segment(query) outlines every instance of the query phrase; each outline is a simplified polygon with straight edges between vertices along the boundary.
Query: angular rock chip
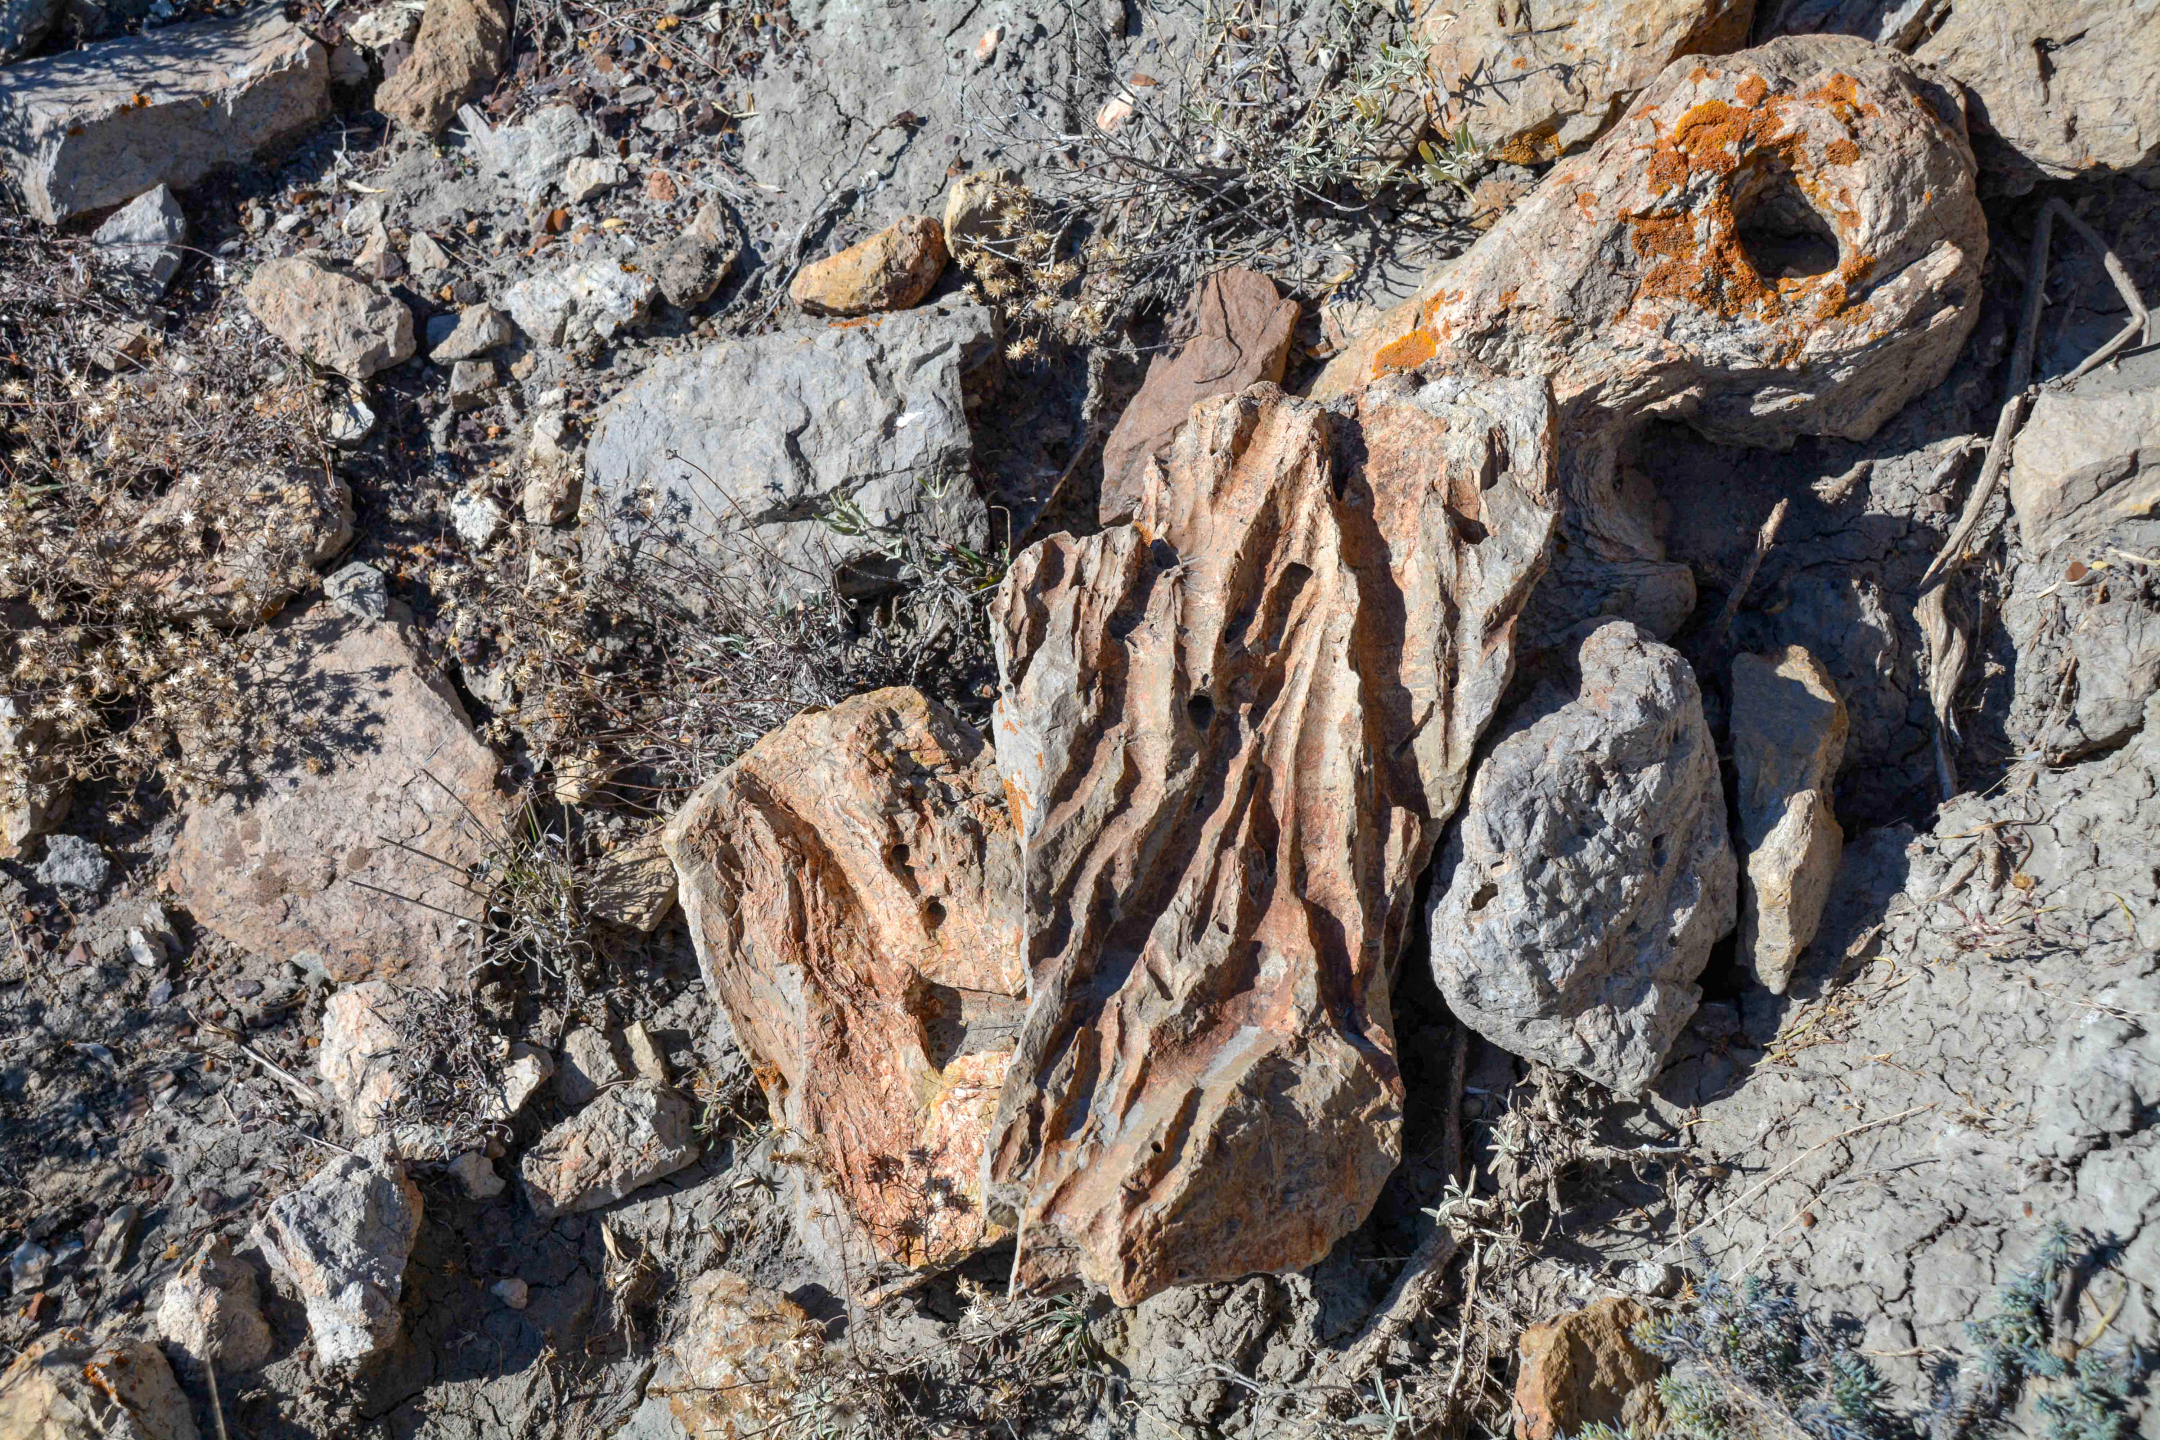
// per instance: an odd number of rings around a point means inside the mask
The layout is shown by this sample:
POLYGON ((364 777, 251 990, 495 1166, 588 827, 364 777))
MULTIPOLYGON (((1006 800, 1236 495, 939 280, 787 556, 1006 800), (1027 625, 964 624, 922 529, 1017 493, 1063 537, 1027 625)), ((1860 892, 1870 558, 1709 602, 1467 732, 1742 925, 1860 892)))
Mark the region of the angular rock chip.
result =
POLYGON ((1258 381, 1281 382, 1299 312, 1297 301, 1279 298, 1273 281, 1252 270, 1229 270, 1207 278, 1190 299, 1185 317, 1192 336, 1174 353, 1152 359, 1143 384, 1104 443, 1100 512, 1104 525, 1129 521, 1145 487, 1145 466, 1165 453, 1195 404, 1212 396, 1239 392, 1258 381))
POLYGON ((693 308, 711 298, 740 258, 742 241, 726 211, 718 202, 703 205, 691 226, 669 242, 650 248, 640 259, 650 269, 665 301, 678 308, 693 308))
POLYGON ((125 291, 145 300, 162 297, 183 257, 179 248, 187 234, 186 216, 168 186, 162 183, 115 212, 92 235, 98 265, 125 291))
POLYGON ((744 1440, 783 1429, 796 1417, 796 1397, 823 1349, 823 1332, 796 1303, 726 1270, 712 1270, 691 1281, 681 1303, 681 1331, 666 1349, 676 1374, 666 1393, 668 1409, 687 1434, 719 1440, 744 1440))
POLYGON ((330 1088, 355 1135, 376 1135, 405 1097, 411 1076, 401 1062, 426 1043, 416 1031, 415 1018, 395 987, 383 981, 370 981, 338 990, 324 1005, 322 1042, 317 1054, 317 1072, 330 1088))
POLYGON ((590 156, 596 146, 592 126, 574 105, 554 104, 538 110, 515 125, 495 129, 482 127, 473 131, 485 156, 489 160, 513 197, 524 207, 541 205, 550 187, 563 180, 572 161, 590 156))
POLYGON ((928 216, 907 216, 865 240, 804 267, 790 284, 790 297, 809 314, 848 317, 907 309, 920 301, 941 277, 948 259, 941 222, 928 216))
POLYGON ((575 1115, 546 1133, 522 1158, 519 1169, 535 1212, 543 1219, 605 1206, 696 1161, 700 1148, 693 1106, 677 1092, 645 1080, 608 1090, 575 1115))
POLYGON ((824 1174, 881 1255, 908 1265, 961 1259, 988 1239, 981 1210, 982 1150, 1025 1004, 1026 976, 1019 956, 1019 861, 1011 819, 989 747, 971 729, 913 689, 882 689, 797 717, 693 795, 663 833, 703 971, 767 1089, 774 1115, 818 1149, 824 1174))
POLYGON ((656 832, 602 856, 592 867, 586 898, 589 912, 596 918, 650 935, 675 907, 678 879, 660 836, 656 832))
POLYGON ((557 1092, 568 1107, 580 1108, 589 1103, 605 1089, 630 1078, 611 1035, 586 1025, 571 1028, 563 1037, 559 1065, 554 1072, 557 1092))
POLYGON ((834 584, 857 593, 893 583, 889 546, 903 534, 935 546, 983 547, 989 532, 988 513, 968 474, 973 444, 962 391, 968 377, 998 353, 994 320, 978 306, 942 305, 856 324, 728 342, 656 361, 601 411, 586 450, 588 565, 611 560, 655 565, 672 580, 707 574, 715 584, 762 588, 783 599, 819 593, 834 584))
POLYGON ((1460 820, 1435 872, 1429 927, 1435 978, 1451 1010, 1492 1044, 1517 1055, 1568 1068, 1628 1095, 1648 1086, 1701 997, 1696 983, 1714 942, 1733 929, 1737 906, 1737 867, 1728 836, 1718 764, 1693 673, 1680 655, 1623 621, 1608 621, 1582 635, 1566 674, 1544 683, 1514 715, 1478 769, 1460 820))
POLYGON ((402 1278, 424 1213, 421 1194, 379 1139, 363 1145, 358 1153, 339 1155, 300 1188, 276 1198, 251 1233, 273 1274, 290 1286, 304 1304, 318 1360, 328 1367, 358 1362, 391 1346, 400 1331, 402 1278))
POLYGON ((81 1330, 72 1328, 47 1334, 30 1343, 0 1376, 0 1435, 36 1440, 197 1440, 198 1432, 188 1400, 156 1345, 144 1341, 100 1346, 81 1330))
POLYGON ((1605 1298, 1577 1311, 1526 1328, 1518 1341, 1519 1375, 1515 1390, 1518 1440, 1556 1440, 1602 1422, 1626 1434, 1656 1434, 1663 1428, 1664 1410, 1654 1386, 1664 1364, 1634 1343, 1631 1331, 1652 1317, 1642 1305, 1627 1298, 1605 1298))
POLYGON ((364 620, 327 604, 274 624, 244 675, 245 690, 281 741, 267 756, 195 757, 217 767, 223 786, 194 800, 170 855, 168 880, 178 900, 201 923, 236 945, 279 958, 315 951, 333 980, 348 983, 379 978, 438 988, 461 984, 470 962, 460 923, 478 921, 481 907, 462 879, 509 826, 514 806, 496 786, 497 759, 472 732, 457 696, 419 653, 415 637, 401 623, 364 620))
POLYGON ((514 322, 537 344, 549 346, 610 339, 645 320, 659 291, 652 276, 615 260, 601 259, 572 264, 562 270, 534 276, 511 286, 503 300, 514 322))
POLYGON ((222 164, 246 165, 257 153, 312 129, 330 112, 329 63, 325 49, 274 7, 262 7, 233 20, 178 25, 0 69, 0 157, 32 213, 50 225, 142 195, 162 183, 184 191, 222 164))
POLYGON ((160 1336, 199 1363, 208 1361, 225 1374, 256 1368, 270 1358, 274 1339, 260 1309, 258 1280, 254 1266, 232 1255, 229 1242, 222 1237, 212 1241, 165 1284, 155 1317, 160 1336))
POLYGON ((2152 517, 2160 508, 2160 352, 2131 354, 2082 377, 2068 387, 2042 389, 2016 439, 2009 477, 2010 497, 2026 552, 2037 557, 2066 553, 2126 521, 2152 517))
POLYGON ((1826 669, 1801 646, 1790 646, 1778 655, 1740 655, 1733 661, 1730 727, 1737 782, 1740 837, 1746 858, 1740 950, 1741 962, 1773 993, 1784 994, 1800 956, 1814 936, 1832 888, 1843 846, 1843 833, 1834 816, 1831 788, 1842 759, 1848 727, 1845 708, 1826 669))
POLYGON ((362 379, 410 357, 416 348, 412 313, 402 302, 313 258, 296 256, 268 261, 256 269, 243 293, 250 312, 282 343, 309 360, 353 379, 362 379))
POLYGON ((1481 148, 1508 163, 1537 164, 1578 150, 1598 137, 1669 63, 1683 56, 1724 54, 1745 45, 1756 0, 1546 0, 1526 22, 1520 9, 1494 3, 1432 5, 1421 15, 1414 37, 1428 48, 1428 71, 1455 101, 1440 119, 1444 130, 1466 123, 1481 148))
POLYGON ((1417 880, 1511 669, 1514 621, 1544 564, 1554 523, 1552 408, 1545 384, 1478 373, 1402 376, 1369 390, 1344 424, 1267 384, 1200 403, 1143 494, 1134 523, 1084 538, 1052 536, 1016 559, 992 612, 1003 685, 994 723, 999 765, 1020 828, 1031 1003, 1001 1101, 989 1172, 993 1215, 1018 1227, 1015 1280, 1031 1285, 1078 1273, 1129 1305, 1168 1286, 1308 1266, 1364 1218, 1400 1153, 1400 1087, 1388 991, 1417 880))
POLYGON ((485 95, 501 73, 510 35, 511 8, 507 0, 429 0, 410 55, 376 90, 375 107, 403 127, 430 138, 441 133, 461 105, 485 95))
POLYGON ((430 322, 430 359, 438 365, 478 358, 489 351, 510 343, 516 337, 510 319, 501 312, 486 304, 477 304, 462 308, 446 333, 436 340, 434 333, 435 322, 430 322))

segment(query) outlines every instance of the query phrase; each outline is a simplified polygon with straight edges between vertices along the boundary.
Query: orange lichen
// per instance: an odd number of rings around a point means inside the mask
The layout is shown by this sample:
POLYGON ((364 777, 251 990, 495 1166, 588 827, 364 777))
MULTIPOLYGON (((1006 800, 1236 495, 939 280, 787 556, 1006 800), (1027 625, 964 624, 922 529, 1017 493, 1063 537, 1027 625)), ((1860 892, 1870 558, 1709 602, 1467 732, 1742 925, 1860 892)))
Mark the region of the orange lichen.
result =
POLYGON ((1744 79, 1736 89, 1736 95, 1742 104, 1750 108, 1758 107, 1768 92, 1768 83, 1758 74, 1753 74, 1744 79))
POLYGON ((1840 165, 1849 165, 1857 162, 1860 157, 1860 151, 1857 145, 1847 138, 1831 142, 1825 149, 1825 158, 1828 163, 1840 165))
POLYGON ((1376 355, 1373 364, 1374 378, 1390 373, 1413 369, 1434 357, 1437 347, 1432 334, 1423 328, 1414 330, 1381 349, 1376 355))
POLYGON ((1801 99, 1816 102, 1848 128, 1859 118, 1879 116, 1880 110, 1873 103, 1860 100, 1857 93, 1857 83, 1852 76, 1840 72, 1833 74, 1816 89, 1802 93, 1801 99))

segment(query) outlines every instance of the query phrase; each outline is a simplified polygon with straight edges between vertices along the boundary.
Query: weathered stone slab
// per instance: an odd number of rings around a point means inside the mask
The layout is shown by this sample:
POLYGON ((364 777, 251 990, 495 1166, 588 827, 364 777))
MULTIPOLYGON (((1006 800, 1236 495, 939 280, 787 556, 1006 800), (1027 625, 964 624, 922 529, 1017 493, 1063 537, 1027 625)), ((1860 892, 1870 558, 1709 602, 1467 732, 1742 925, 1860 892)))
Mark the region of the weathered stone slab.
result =
POLYGON ((1746 858, 1740 951, 1741 960, 1772 993, 1783 994, 1822 917, 1842 855, 1843 833, 1834 815, 1831 788, 1843 755, 1848 726, 1845 708, 1825 667, 1803 648, 1791 645, 1778 655, 1739 655, 1733 662, 1730 721, 1741 841, 1746 858))

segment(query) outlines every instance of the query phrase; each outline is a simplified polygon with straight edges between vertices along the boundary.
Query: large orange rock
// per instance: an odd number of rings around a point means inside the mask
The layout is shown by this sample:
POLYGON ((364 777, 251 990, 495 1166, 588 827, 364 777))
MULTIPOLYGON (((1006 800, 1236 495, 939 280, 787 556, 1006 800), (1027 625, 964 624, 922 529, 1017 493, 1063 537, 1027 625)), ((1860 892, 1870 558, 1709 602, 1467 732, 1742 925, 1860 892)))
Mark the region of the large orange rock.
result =
POLYGON ((702 968, 767 1092, 774 1116, 807 1141, 812 1162, 883 1256, 909 1265, 961 1258, 990 1237, 980 1208, 983 1142, 1024 1006, 1025 974, 1020 964, 1018 855, 1011 820, 987 744, 973 731, 913 689, 886 689, 796 717, 695 793, 663 833, 702 968))
POLYGON ((906 216, 865 240, 804 267, 790 285, 790 295, 800 307, 810 314, 850 317, 910 308, 927 295, 944 271, 949 256, 940 220, 924 216, 906 216))
POLYGON ((1630 1332, 1650 1316, 1638 1302, 1623 1298, 1606 1298, 1585 1308, 1527 1328, 1518 1341, 1519 1373, 1515 1391, 1518 1440, 1550 1440, 1577 1433, 1592 1422, 1603 1422, 1631 1435, 1653 1434, 1662 1427, 1663 1410, 1654 1386, 1663 1363, 1634 1343, 1630 1332))
POLYGON ((992 1216, 1018 1226, 1015 1280, 1031 1286, 1078 1274, 1130 1305, 1167 1286, 1309 1266, 1364 1218, 1399 1156, 1401 1094, 1388 992, 1416 882, 1510 673, 1514 620, 1544 563, 1554 522, 1552 409, 1545 383, 1476 373, 1397 376, 1368 390, 1342 419, 1266 384, 1200 403, 1140 498, 1134 521, 1085 538, 1051 536, 1016 559, 992 611, 1004 686, 993 726, 999 763, 1020 829, 1031 1003, 1001 1101, 989 1169, 992 1216))

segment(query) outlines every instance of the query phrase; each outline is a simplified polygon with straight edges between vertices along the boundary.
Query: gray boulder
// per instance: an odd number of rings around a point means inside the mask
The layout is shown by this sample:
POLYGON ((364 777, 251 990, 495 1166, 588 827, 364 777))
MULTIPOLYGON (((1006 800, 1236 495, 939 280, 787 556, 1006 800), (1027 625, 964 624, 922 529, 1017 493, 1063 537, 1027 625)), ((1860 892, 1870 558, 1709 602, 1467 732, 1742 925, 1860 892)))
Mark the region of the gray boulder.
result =
POLYGON ((602 411, 587 449, 586 478, 593 514, 588 557, 694 568, 723 583, 754 584, 783 600, 815 593, 835 583, 850 591, 874 590, 892 580, 891 552, 904 534, 933 545, 985 545, 989 516, 968 474, 973 441, 963 403, 963 379, 996 352, 996 330, 989 312, 971 305, 948 303, 852 324, 722 343, 655 364, 602 411))
POLYGON ((325 48, 284 17, 281 7, 267 5, 233 20, 179 25, 0 70, 0 158, 33 215, 52 224, 138 196, 162 183, 184 190, 222 164, 247 164, 258 152, 311 129, 330 114, 329 63, 325 48))
POLYGON ((178 269, 187 229, 185 215, 168 185, 160 184, 112 214, 92 235, 99 266, 118 287, 131 294, 152 300, 163 295, 178 269))
POLYGON ((1563 675, 1545 682, 1514 717, 1476 773, 1461 820, 1437 871, 1430 917, 1435 977, 1452 1011, 1493 1044, 1518 1055, 1575 1070, 1626 1095, 1648 1086, 1701 997, 1696 983, 1713 943, 1734 928, 1738 869, 1729 841, 1718 765, 1694 675, 1681 655, 1621 620, 1581 633, 1563 675))
POLYGON ((296 1293, 305 1306, 318 1360, 331 1367, 361 1361, 391 1345, 400 1331, 402 1277, 417 1235, 423 1208, 420 1193, 384 1145, 375 1142, 334 1160, 301 1188, 274 1200, 254 1229, 253 1238, 272 1271, 296 1293))

